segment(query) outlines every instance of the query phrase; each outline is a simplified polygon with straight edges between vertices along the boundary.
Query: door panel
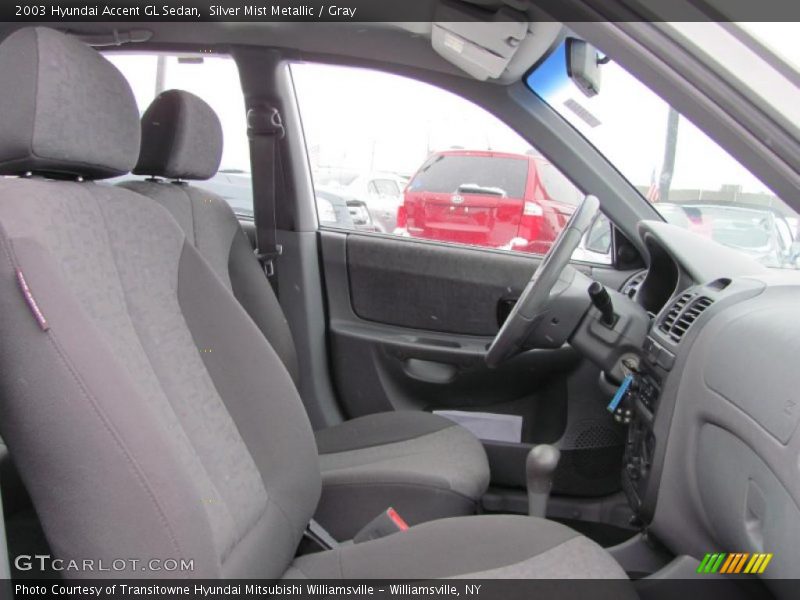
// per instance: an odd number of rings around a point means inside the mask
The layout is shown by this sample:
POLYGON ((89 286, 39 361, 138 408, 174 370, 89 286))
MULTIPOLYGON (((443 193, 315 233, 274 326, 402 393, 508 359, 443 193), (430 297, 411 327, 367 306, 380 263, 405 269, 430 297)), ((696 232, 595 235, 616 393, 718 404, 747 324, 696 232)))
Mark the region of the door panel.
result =
POLYGON ((417 243, 361 236, 349 236, 346 246, 348 272, 353 312, 362 319, 388 324, 441 332, 493 336, 498 330, 498 305, 505 300, 516 299, 538 263, 536 259, 498 253, 459 248, 438 244, 417 243))
MULTIPOLYGON (((559 443, 564 454, 557 482, 561 491, 579 495, 602 495, 617 489, 623 437, 604 408, 608 400, 598 384, 599 370, 587 363, 569 346, 554 350, 538 350, 525 353, 495 369, 485 367, 484 354, 500 324, 501 315, 516 298, 540 262, 538 257, 405 239, 326 231, 320 232, 329 315, 329 338, 333 376, 343 411, 351 418, 378 411, 456 409, 523 416, 522 443, 486 442, 495 485, 524 488, 524 458, 533 443, 559 443), (586 460, 590 453, 596 462, 586 460)), ((622 280, 619 274, 608 268, 593 274, 600 280, 622 280)))

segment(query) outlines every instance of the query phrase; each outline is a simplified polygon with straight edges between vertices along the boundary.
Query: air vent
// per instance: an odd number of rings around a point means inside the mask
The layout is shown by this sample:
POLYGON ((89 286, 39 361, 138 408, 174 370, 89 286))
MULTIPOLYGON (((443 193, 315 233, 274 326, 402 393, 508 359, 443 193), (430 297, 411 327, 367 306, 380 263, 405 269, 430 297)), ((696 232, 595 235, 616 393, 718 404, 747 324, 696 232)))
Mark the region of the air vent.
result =
POLYGON ((634 298, 637 292, 644 280, 647 274, 647 271, 643 271, 632 276, 624 285, 621 291, 622 293, 630 298, 634 298))
POLYGON ((692 294, 684 294, 671 306, 661 322, 660 329, 665 333, 670 334, 672 329, 679 317, 681 312, 692 298, 692 294))
POLYGON ((659 327, 661 331, 667 334, 672 341, 679 342, 690 327, 697 319, 713 302, 710 298, 703 296, 695 298, 693 294, 683 294, 672 304, 664 317, 659 327))

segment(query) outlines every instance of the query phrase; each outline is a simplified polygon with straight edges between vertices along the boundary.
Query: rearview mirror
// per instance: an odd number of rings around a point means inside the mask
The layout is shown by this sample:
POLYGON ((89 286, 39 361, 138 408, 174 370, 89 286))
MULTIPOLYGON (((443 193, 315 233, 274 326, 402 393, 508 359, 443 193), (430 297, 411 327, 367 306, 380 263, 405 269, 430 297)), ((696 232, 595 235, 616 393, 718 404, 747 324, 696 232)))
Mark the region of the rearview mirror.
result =
POLYGON ((594 47, 582 40, 569 37, 566 41, 566 51, 567 75, 586 97, 593 97, 599 93, 601 80, 600 66, 601 62, 598 52, 594 47))

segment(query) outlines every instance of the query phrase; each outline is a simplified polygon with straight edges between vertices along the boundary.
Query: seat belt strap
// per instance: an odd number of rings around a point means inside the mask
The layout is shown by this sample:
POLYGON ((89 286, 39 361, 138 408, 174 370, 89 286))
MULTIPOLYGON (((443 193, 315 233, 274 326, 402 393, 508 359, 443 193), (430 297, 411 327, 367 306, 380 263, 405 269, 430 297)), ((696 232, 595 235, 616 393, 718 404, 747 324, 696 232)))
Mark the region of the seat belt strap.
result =
POLYGON ((304 533, 304 536, 310 539, 324 549, 327 550, 333 549, 339 546, 339 544, 320 524, 313 519, 311 519, 308 524, 304 533))
POLYGON ((250 149, 254 216, 256 232, 256 255, 261 263, 267 277, 272 277, 275 272, 274 261, 282 254, 282 246, 277 243, 276 203, 278 187, 278 141, 285 136, 285 131, 280 113, 277 108, 269 106, 251 107, 247 113, 247 127, 250 149))

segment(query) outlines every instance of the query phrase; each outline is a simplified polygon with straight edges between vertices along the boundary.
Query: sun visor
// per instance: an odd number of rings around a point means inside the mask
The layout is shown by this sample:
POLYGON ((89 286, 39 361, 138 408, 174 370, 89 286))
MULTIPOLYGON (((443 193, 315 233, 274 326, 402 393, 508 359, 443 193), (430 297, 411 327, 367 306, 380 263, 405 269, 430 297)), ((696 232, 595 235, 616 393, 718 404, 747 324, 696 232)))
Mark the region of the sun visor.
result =
POLYGON ((499 77, 509 64, 527 34, 528 28, 528 20, 525 14, 507 7, 503 7, 496 11, 489 11, 455 2, 443 1, 437 6, 432 31, 432 44, 435 51, 447 60, 480 81, 499 77))

